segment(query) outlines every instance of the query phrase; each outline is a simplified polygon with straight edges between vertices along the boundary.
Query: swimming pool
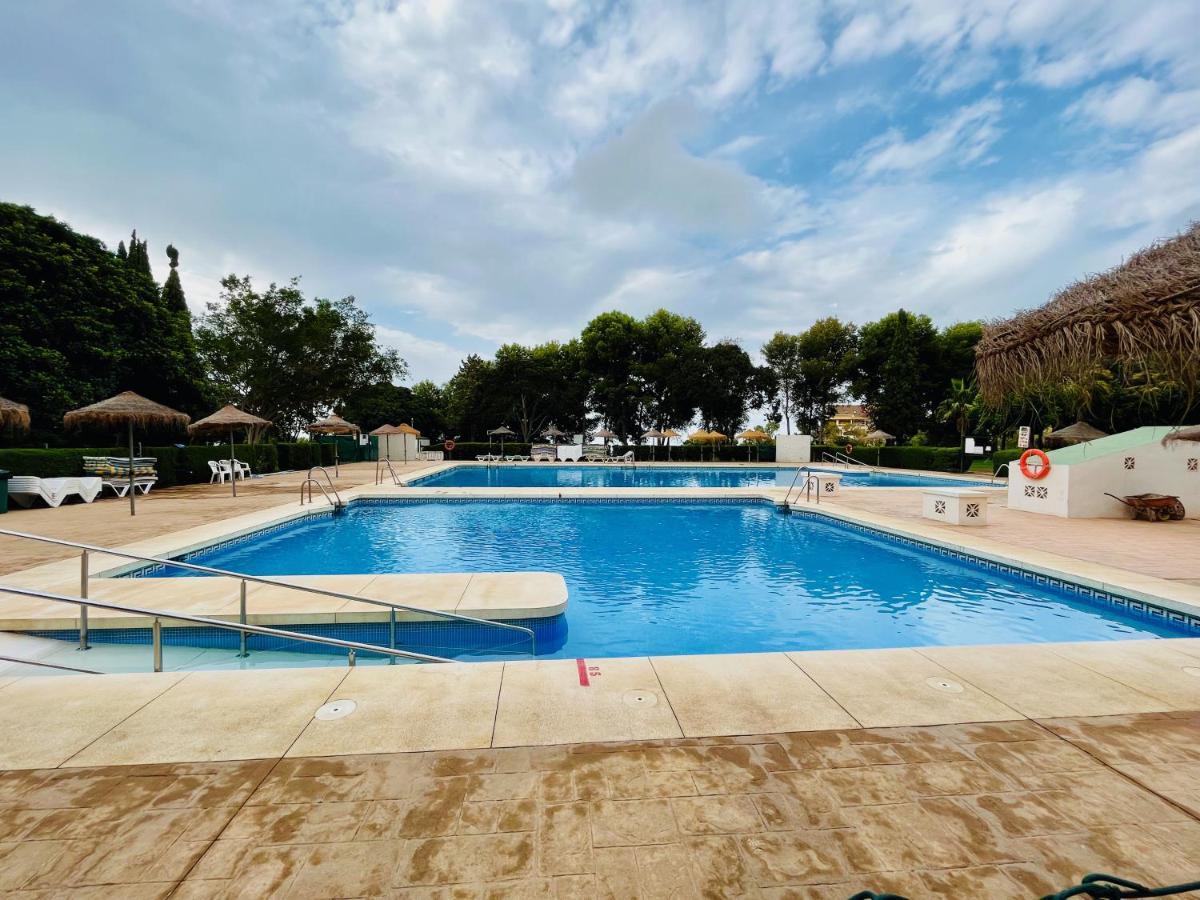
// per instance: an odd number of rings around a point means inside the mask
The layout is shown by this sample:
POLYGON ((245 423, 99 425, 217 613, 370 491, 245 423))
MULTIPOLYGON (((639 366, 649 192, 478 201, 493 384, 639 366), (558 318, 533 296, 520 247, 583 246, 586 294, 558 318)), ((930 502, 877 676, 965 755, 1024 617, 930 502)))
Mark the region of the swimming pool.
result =
MULTIPOLYGON (((412 572, 555 571, 564 575, 570 595, 566 615, 539 621, 538 656, 584 657, 1090 640, 1185 636, 1184 627, 938 553, 813 514, 782 515, 767 501, 626 501, 610 500, 573 501, 418 500, 356 502, 342 515, 318 517, 188 558, 192 561, 259 575, 412 572)), ((486 656, 447 639, 446 625, 421 648, 440 655, 486 656)))
MULTIPOLYGON (((471 465, 459 466, 407 482, 412 487, 491 487, 510 488, 527 487, 560 488, 596 487, 605 488, 710 488, 789 487, 796 476, 796 468, 645 467, 616 466, 592 464, 577 465, 557 464, 517 464, 494 466, 471 465)), ((971 486, 989 483, 933 476, 838 470, 843 476, 842 486, 896 487, 971 486)), ((835 470, 805 467, 814 472, 835 470)))

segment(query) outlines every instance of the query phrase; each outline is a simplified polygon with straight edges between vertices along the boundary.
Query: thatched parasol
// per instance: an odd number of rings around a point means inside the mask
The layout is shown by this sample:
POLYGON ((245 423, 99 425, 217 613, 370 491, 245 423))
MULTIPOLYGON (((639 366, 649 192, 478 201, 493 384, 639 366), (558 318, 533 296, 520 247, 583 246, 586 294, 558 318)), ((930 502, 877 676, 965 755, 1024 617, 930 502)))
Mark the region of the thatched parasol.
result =
POLYGON ((189 435, 202 436, 217 433, 222 435, 227 431, 229 435, 230 449, 230 468, 232 495, 236 497, 237 472, 234 459, 234 433, 236 429, 243 428, 249 431, 270 426, 270 421, 239 409, 232 405, 228 404, 215 413, 188 426, 189 435))
POLYGON ((1138 252, 1122 265, 1068 286, 1041 308, 1025 311, 1008 320, 987 324, 976 348, 977 377, 983 399, 993 406, 1025 388, 1036 388, 1069 379, 1086 377, 1099 360, 1121 363, 1136 371, 1150 363, 1163 369, 1164 374, 1194 389, 1200 380, 1200 223, 1195 223, 1183 233, 1138 252))
POLYGON ((668 462, 671 461, 672 448, 671 439, 682 437, 680 433, 672 428, 668 428, 662 432, 664 438, 665 438, 668 451, 668 462))
POLYGON ((770 440, 771 436, 760 429, 748 429, 736 435, 737 439, 747 442, 747 462, 750 458, 750 445, 752 442, 755 446, 755 451, 757 456, 760 442, 770 440))
MULTIPOLYGON (((358 434, 362 431, 358 426, 349 422, 337 414, 331 414, 306 426, 306 430, 311 434, 348 435, 358 434)), ((335 439, 334 446, 335 478, 340 476, 338 445, 335 439)))
POLYGON ((404 444, 404 461, 407 465, 407 444, 408 446, 407 436, 410 435, 416 438, 420 438, 421 432, 409 424, 401 423, 397 428, 397 433, 405 435, 404 444))
POLYGON ((894 440, 895 436, 880 429, 877 429, 866 435, 866 440, 873 443, 885 443, 889 440, 894 440))
POLYGON ((1052 446, 1065 446, 1077 444, 1108 436, 1107 433, 1079 420, 1073 425, 1058 429, 1044 435, 1043 443, 1052 446))
POLYGON ((501 456, 504 456, 504 445, 506 437, 512 436, 516 436, 516 433, 504 425, 498 427, 487 432, 489 439, 489 453, 491 440, 495 436, 499 436, 501 443, 501 456))
POLYGON ((1200 442, 1200 426, 1186 426, 1169 433, 1163 438, 1161 443, 1165 446, 1180 441, 1200 442))
POLYGON ((655 428, 651 428, 642 435, 643 439, 651 441, 652 461, 655 461, 657 441, 663 438, 664 433, 655 428))
POLYGON ((29 408, 25 405, 0 397, 0 428, 11 428, 19 432, 28 432, 30 425, 29 408))
POLYGON ((127 391, 106 400, 66 413, 64 417, 64 426, 68 428, 90 427, 119 429, 123 426, 128 428, 129 446, 129 494, 131 515, 136 515, 136 491, 134 485, 134 448, 133 433, 134 427, 184 427, 190 422, 190 416, 147 399, 131 391, 127 391))
POLYGON ((543 435, 557 444, 558 439, 566 435, 567 433, 559 429, 552 423, 545 431, 543 435))

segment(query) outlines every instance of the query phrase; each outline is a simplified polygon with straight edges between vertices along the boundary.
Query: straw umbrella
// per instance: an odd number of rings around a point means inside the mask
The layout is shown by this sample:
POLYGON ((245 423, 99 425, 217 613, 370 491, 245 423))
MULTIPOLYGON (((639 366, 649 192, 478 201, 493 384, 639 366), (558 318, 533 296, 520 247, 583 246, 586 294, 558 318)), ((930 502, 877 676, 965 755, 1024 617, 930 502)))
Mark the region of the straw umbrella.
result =
POLYGON ((406 465, 408 460, 407 453, 407 442, 409 434, 418 439, 422 433, 410 424, 401 423, 396 429, 396 433, 405 435, 404 442, 404 462, 406 465))
POLYGON ((749 461, 750 455, 749 443, 753 443, 757 452, 760 442, 765 441, 770 439, 770 435, 760 429, 749 429, 736 435, 736 438, 747 442, 747 461, 749 461))
POLYGON ((1106 433, 1082 421, 1078 421, 1072 425, 1051 432, 1043 436, 1043 443, 1052 446, 1065 446, 1077 444, 1108 436, 1106 433))
POLYGON ((106 400, 65 413, 64 424, 67 428, 90 427, 127 427, 129 443, 129 492, 131 516, 136 514, 136 493, 134 485, 134 448, 133 433, 134 427, 173 427, 180 428, 190 423, 190 416, 147 399, 131 391, 127 391, 106 400))
POLYGON ((554 443, 557 444, 559 438, 565 436, 567 433, 559 429, 552 423, 543 434, 554 443))
POLYGON ((671 454, 672 450, 671 439, 681 437, 680 433, 672 429, 668 428, 662 432, 663 437, 666 439, 668 452, 668 462, 671 462, 671 454))
POLYGON ((489 452, 491 440, 493 436, 499 436, 501 443, 501 456, 504 456, 504 443, 507 436, 516 436, 516 433, 503 424, 497 428, 488 431, 489 441, 489 452))
POLYGON ((713 444, 713 448, 712 461, 716 462, 715 453, 715 445, 723 441, 728 439, 728 436, 718 431, 714 430, 709 432, 709 437, 713 444))
MULTIPOLYGON (((664 433, 654 428, 652 428, 643 434, 643 438, 652 441, 656 441, 664 437, 664 433)), ((652 454, 652 461, 655 461, 656 451, 656 444, 651 442, 652 454)))
POLYGON ((888 433, 880 429, 877 429, 867 434, 866 439, 876 445, 877 453, 877 468, 880 464, 880 448, 889 440, 894 440, 895 436, 888 433))
POLYGON ((189 435, 196 436, 217 433, 224 434, 227 429, 229 435, 232 496, 236 497, 237 472, 234 466, 234 433, 236 428, 244 428, 248 431, 269 426, 271 422, 227 404, 215 413, 188 426, 189 435))
MULTIPOLYGON (((334 413, 306 426, 306 430, 311 434, 347 435, 358 434, 362 431, 357 425, 350 423, 334 413)), ((338 446, 335 439, 334 447, 335 477, 340 477, 338 446)))
POLYGON ((369 436, 386 437, 384 457, 390 459, 390 435, 400 433, 396 426, 385 424, 369 432, 369 436))
POLYGON ((689 435, 688 440, 701 445, 701 461, 703 461, 703 444, 712 440, 711 433, 701 428, 689 435))
POLYGON ((28 406, 0 397, 0 428, 11 428, 21 433, 28 432, 30 427, 30 418, 28 406))

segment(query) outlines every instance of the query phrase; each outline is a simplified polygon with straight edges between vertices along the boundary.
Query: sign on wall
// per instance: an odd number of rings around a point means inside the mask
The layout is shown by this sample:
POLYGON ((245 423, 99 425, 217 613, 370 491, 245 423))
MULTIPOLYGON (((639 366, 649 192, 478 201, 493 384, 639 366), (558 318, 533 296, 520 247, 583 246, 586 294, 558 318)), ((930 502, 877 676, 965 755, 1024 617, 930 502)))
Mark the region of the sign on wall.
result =
POLYGON ((1028 449, 1030 445, 1031 434, 1031 430, 1030 426, 1020 426, 1017 439, 1017 445, 1019 449, 1028 449))

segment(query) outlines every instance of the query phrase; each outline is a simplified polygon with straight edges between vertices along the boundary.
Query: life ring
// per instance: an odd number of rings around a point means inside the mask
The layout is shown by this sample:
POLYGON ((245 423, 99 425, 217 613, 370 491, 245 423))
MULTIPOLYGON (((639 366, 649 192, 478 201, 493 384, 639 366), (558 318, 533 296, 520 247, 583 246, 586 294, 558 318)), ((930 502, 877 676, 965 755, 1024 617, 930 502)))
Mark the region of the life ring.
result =
POLYGON ((444 448, 447 452, 451 452, 455 449, 456 445, 453 440, 446 440, 444 443, 444 448))
POLYGON ((1040 480, 1050 472, 1051 464, 1047 454, 1040 449, 1032 448, 1025 451, 1020 458, 1019 463, 1020 470, 1024 476, 1032 480, 1040 480), (1031 469, 1028 464, 1031 457, 1035 457, 1040 461, 1037 468, 1031 469))
POLYGON ((848 443, 844 449, 847 456, 851 456, 855 449, 853 445, 848 443))

